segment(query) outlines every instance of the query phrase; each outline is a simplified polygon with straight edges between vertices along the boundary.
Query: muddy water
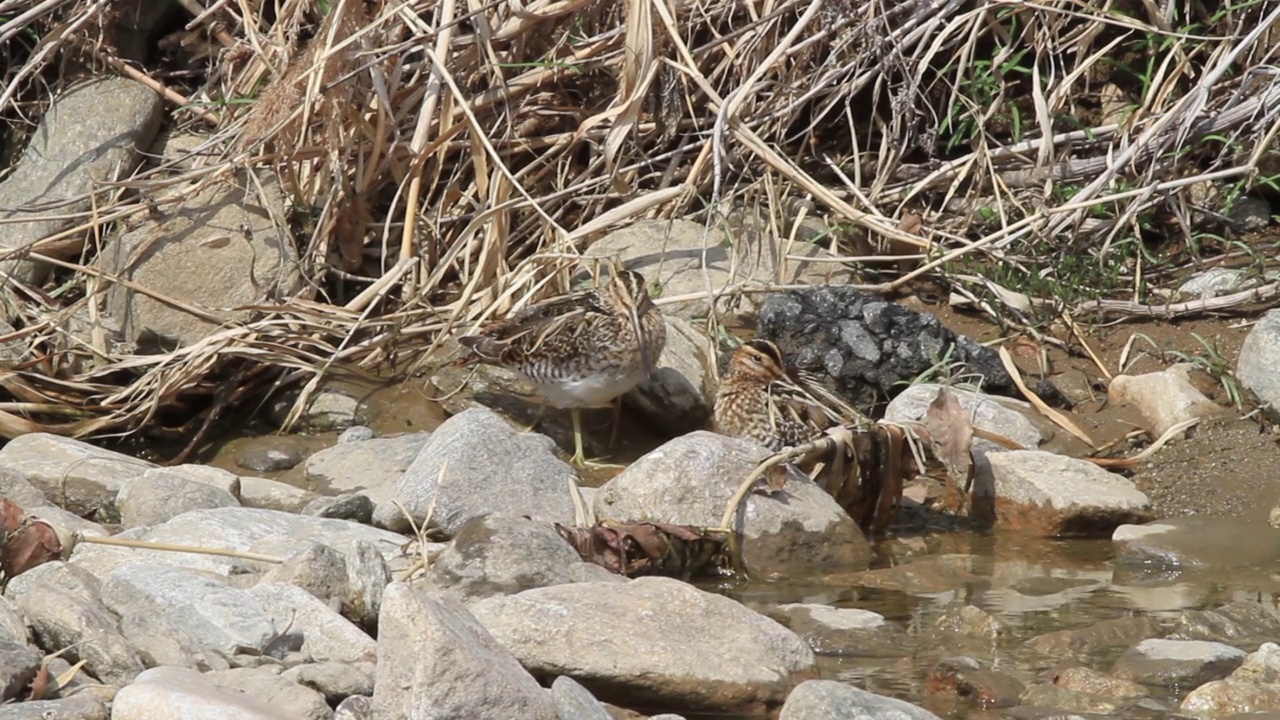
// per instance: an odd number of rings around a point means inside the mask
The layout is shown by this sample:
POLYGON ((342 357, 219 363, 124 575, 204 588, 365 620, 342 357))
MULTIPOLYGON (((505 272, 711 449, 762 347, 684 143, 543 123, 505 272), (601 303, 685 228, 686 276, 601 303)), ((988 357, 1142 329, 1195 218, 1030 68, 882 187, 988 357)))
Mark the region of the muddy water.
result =
MULTIPOLYGON (((1173 575, 1145 572, 1114 564, 1110 540, 1052 540, 1008 534, 957 533, 891 540, 878 544, 873 570, 945 558, 963 565, 972 577, 957 586, 931 593, 869 588, 857 578, 817 578, 804 582, 705 585, 758 609, 784 603, 814 603, 876 611, 903 628, 915 642, 913 653, 903 658, 819 657, 819 665, 823 678, 845 681, 874 692, 913 702, 949 720, 988 720, 1006 715, 924 692, 924 678, 941 658, 963 654, 980 660, 986 668, 1007 673, 1028 686, 1044 681, 1050 670, 1083 664, 1105 673, 1124 648, 1118 646, 1088 657, 1048 658, 1026 647, 1026 640, 1048 632, 1085 627, 1109 619, 1142 615, 1170 623, 1184 610, 1210 609, 1239 599, 1275 606, 1280 580, 1266 570, 1173 575), (935 640, 932 628, 945 612, 967 605, 974 605, 1004 622, 1008 629, 1000 638, 956 645, 935 640)), ((1144 708, 1125 711, 1125 718, 1182 718, 1175 711, 1185 693, 1152 687, 1144 708)))

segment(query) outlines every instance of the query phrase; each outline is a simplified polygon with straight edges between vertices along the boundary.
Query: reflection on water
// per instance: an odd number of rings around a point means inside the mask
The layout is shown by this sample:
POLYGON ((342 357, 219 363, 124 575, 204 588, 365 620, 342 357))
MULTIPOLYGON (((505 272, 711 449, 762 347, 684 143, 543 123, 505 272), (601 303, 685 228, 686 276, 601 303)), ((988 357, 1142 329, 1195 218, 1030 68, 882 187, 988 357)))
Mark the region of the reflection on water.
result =
MULTIPOLYGON (((927 570, 910 575, 915 586, 868 587, 863 576, 813 578, 806 581, 753 581, 708 587, 758 609, 785 603, 813 603, 875 611, 903 628, 919 643, 906 658, 819 657, 822 677, 849 682, 867 690, 917 703, 943 717, 955 720, 1004 717, 1001 712, 947 704, 922 693, 922 680, 940 658, 962 654, 976 658, 990 669, 1010 674, 1028 686, 1041 682, 1049 671, 1067 664, 1086 665, 1105 672, 1124 648, 1120 647, 1077 658, 1045 657, 1025 645, 1028 639, 1048 632, 1086 627, 1103 620, 1144 615, 1170 625, 1183 611, 1215 608, 1234 601, 1260 602, 1276 610, 1280 579, 1268 569, 1163 572, 1115 565, 1110 540, 1052 540, 1014 535, 962 533, 888 540, 878 545, 872 571, 918 563, 927 570), (1006 632, 996 639, 945 647, 929 642, 934 624, 945 612, 973 604, 1007 624, 1006 632), (940 571, 960 567, 958 584, 941 589, 928 586, 928 569, 932 563, 940 571)), ((1150 719, 1184 717, 1174 712, 1186 689, 1179 693, 1150 687, 1151 696, 1138 709, 1125 710, 1125 717, 1150 719)), ((1257 645, 1240 648, 1250 653, 1257 645)))

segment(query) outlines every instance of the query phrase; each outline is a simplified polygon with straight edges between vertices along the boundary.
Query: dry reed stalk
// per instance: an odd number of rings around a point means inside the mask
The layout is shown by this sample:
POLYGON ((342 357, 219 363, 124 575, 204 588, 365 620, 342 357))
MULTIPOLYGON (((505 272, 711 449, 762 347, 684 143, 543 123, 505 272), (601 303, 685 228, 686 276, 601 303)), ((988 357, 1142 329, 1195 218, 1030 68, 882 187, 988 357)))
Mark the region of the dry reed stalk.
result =
MULTIPOLYGON (((1140 263, 1122 277, 1132 298, 1067 302, 984 276, 982 263, 1033 278, 1047 253, 1085 255, 1103 267, 1163 213, 1177 218, 1170 242, 1191 244, 1202 209, 1187 200, 1190 189, 1227 184, 1246 191, 1272 159, 1265 149, 1280 130, 1280 94, 1273 37, 1280 11, 1267 3, 1210 16, 1182 7, 1160 13, 1053 0, 1028 5, 950 0, 897 0, 888 4, 785 0, 775 3, 555 0, 513 4, 425 0, 378 4, 336 0, 322 14, 307 0, 283 0, 269 17, 259 0, 182 1, 190 14, 184 38, 203 37, 214 63, 195 81, 112 61, 104 0, 0 1, 0 120, 20 126, 38 116, 43 95, 37 81, 61 58, 81 56, 157 87, 173 105, 192 107, 215 130, 196 164, 178 169, 176 160, 92 193, 93 213, 69 219, 71 228, 4 253, 56 258, 56 281, 86 291, 72 302, 46 288, 12 288, 8 302, 30 359, 4 376, 0 435, 39 428, 76 435, 131 432, 209 388, 230 368, 268 366, 280 372, 251 375, 264 391, 282 377, 314 389, 339 362, 367 372, 403 373, 425 368, 453 331, 565 289, 583 250, 607 231, 643 217, 694 218, 710 230, 742 207, 763 209, 760 229, 792 256, 798 221, 785 210, 798 198, 844 226, 822 242, 835 258, 868 270, 857 286, 873 292, 895 292, 926 276, 939 277, 990 314, 1024 321, 1091 310, 1183 313, 1276 299, 1271 286, 1237 298, 1154 309, 1141 301, 1150 280, 1169 273, 1140 263), (252 319, 170 353, 144 357, 95 339, 68 338, 63 317, 94 302, 112 278, 94 267, 91 254, 112 230, 246 168, 269 169, 284 180, 296 215, 314 220, 297 239, 308 284, 320 293, 254 306, 252 319), (1144 68, 1116 68, 1121 55, 1150 62, 1144 68), (84 415, 53 412, 61 402, 84 415)), ((754 267, 734 255, 730 281, 694 294, 707 300, 768 289, 743 280, 754 267)), ((185 312, 208 320, 209 310, 130 285, 185 312)))

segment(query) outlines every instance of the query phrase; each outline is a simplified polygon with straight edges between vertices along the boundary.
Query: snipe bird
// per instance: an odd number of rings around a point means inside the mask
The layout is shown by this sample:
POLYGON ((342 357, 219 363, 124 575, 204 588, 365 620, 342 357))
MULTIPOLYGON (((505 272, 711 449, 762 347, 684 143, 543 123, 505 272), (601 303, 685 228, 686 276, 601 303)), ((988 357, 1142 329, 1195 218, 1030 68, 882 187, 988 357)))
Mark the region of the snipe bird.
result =
POLYGON ((459 343, 470 352, 457 365, 490 364, 515 371, 529 381, 548 405, 571 409, 574 431, 574 463, 580 466, 596 465, 585 458, 582 438, 581 408, 610 404, 647 378, 653 371, 665 345, 666 331, 662 314, 650 297, 644 276, 631 270, 613 270, 608 278, 594 289, 572 292, 535 303, 507 317, 486 323, 476 334, 459 338, 459 343))
POLYGON ((862 414, 815 379, 789 366, 777 345, 763 338, 748 341, 734 351, 717 390, 713 420, 715 430, 721 434, 755 441, 775 452, 815 440, 826 430, 837 425, 857 422, 865 418, 862 414))

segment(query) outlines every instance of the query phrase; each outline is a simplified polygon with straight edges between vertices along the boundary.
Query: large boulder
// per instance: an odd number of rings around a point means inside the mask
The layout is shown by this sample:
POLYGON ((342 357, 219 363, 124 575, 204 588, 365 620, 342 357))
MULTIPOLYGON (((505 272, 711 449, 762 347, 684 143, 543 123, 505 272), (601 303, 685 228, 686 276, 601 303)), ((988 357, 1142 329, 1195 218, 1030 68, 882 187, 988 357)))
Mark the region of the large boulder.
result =
MULTIPOLYGON (((718 527, 730 498, 761 461, 770 454, 765 448, 746 441, 705 431, 699 431, 673 439, 639 459, 593 494, 594 515, 621 523, 650 521, 708 528, 718 527)), ((733 523, 743 533, 742 556, 748 571, 758 577, 795 575, 865 569, 870 559, 870 546, 853 520, 824 490, 794 469, 789 469, 785 486, 775 494, 750 493, 743 499, 733 523)))
POLYGON ((778 623, 726 597, 704 591, 669 577, 646 577, 622 583, 594 582, 536 588, 515 595, 489 598, 473 604, 471 609, 484 626, 535 675, 548 679, 558 675, 570 675, 604 701, 624 705, 721 713, 741 717, 763 717, 780 706, 791 688, 816 674, 814 654, 801 638, 778 623))

